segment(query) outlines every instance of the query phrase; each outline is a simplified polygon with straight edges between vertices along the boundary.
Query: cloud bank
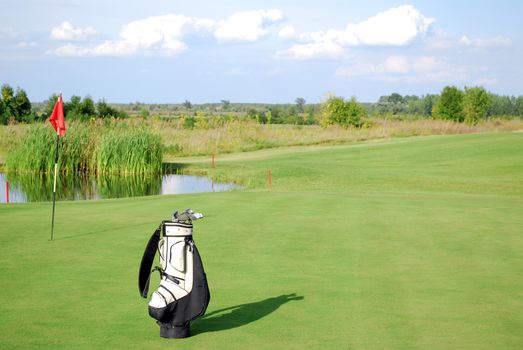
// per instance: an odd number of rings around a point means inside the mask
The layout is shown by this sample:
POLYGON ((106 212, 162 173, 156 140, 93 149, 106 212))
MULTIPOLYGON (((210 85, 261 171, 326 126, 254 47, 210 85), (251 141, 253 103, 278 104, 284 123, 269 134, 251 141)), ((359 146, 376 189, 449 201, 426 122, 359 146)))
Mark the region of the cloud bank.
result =
MULTIPOLYGON (((121 29, 118 40, 108 40, 96 45, 88 46, 70 43, 48 52, 60 56, 125 56, 139 54, 159 53, 165 55, 175 55, 189 49, 184 40, 188 35, 213 36, 220 42, 253 42, 258 40, 269 33, 266 27, 283 19, 283 13, 278 9, 237 12, 225 20, 218 21, 175 14, 150 17, 125 24, 121 29)), ((65 40, 72 41, 85 40, 96 32, 92 27, 83 28, 77 27, 66 21, 51 30, 51 37, 56 40, 65 40)))
MULTIPOLYGON (((449 49, 458 45, 475 49, 493 47, 512 46, 511 39, 501 36, 490 38, 471 38, 464 36, 451 40, 441 35, 428 35, 436 19, 424 15, 412 5, 404 5, 378 13, 359 23, 349 23, 342 29, 327 29, 319 31, 299 33, 293 25, 285 22, 285 14, 280 9, 266 9, 237 12, 222 20, 191 17, 178 14, 170 14, 149 17, 124 24, 121 29, 117 38, 103 41, 95 41, 96 30, 92 27, 79 27, 66 20, 51 30, 50 37, 55 40, 66 41, 63 45, 47 52, 59 56, 112 56, 157 55, 172 56, 180 54, 189 49, 188 41, 193 37, 214 38, 217 44, 254 43, 271 34, 279 46, 274 57, 296 60, 321 59, 346 59, 350 49, 356 47, 382 47, 397 48, 407 46, 424 39, 425 48, 449 49)), ((432 71, 444 71, 445 64, 427 56, 409 58, 402 56, 390 56, 380 63, 363 62, 349 68, 341 67, 336 75, 347 77, 387 75, 394 74, 412 74, 419 78, 437 80, 443 75, 433 74, 423 67, 432 66, 432 71)), ((0 36, 13 36, 14 30, 10 28, 0 28, 0 36)), ((463 74, 446 66, 446 70, 459 76, 463 74)))
POLYGON ((423 16, 415 7, 409 5, 403 5, 378 14, 362 22, 355 24, 349 23, 344 30, 330 29, 329 30, 300 34, 297 39, 303 43, 294 44, 291 48, 279 52, 279 56, 297 59, 307 59, 317 57, 338 57, 344 53, 346 48, 352 46, 402 46, 407 45, 427 34, 435 19, 423 16))
POLYGON ((86 47, 74 44, 67 44, 56 49, 52 53, 61 56, 120 56, 149 53, 156 51, 169 55, 177 54, 187 49, 186 45, 182 40, 183 37, 191 33, 196 33, 208 31, 214 26, 214 21, 205 19, 201 19, 173 14, 149 17, 142 20, 133 21, 123 26, 118 40, 108 40, 98 45, 86 47))

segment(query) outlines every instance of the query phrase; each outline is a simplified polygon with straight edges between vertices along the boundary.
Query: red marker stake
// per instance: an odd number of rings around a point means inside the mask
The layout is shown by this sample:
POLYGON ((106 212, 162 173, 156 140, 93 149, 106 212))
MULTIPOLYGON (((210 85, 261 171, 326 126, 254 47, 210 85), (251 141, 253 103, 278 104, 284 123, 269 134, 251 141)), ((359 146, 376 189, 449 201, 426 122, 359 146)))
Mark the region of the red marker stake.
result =
POLYGON ((9 190, 8 183, 6 180, 6 203, 9 203, 9 190))
POLYGON ((212 157, 212 168, 216 167, 215 166, 215 156, 213 152, 212 157))

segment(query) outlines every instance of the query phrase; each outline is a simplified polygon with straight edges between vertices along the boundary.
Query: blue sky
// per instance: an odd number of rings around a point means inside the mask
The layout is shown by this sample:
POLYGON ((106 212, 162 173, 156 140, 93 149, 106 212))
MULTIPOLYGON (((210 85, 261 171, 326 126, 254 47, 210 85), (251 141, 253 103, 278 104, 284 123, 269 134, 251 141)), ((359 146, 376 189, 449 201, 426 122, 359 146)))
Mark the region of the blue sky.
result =
POLYGON ((66 100, 72 95, 90 95, 96 100, 103 98, 110 102, 180 103, 187 99, 193 103, 218 102, 225 99, 234 102, 291 103, 300 96, 310 103, 320 102, 327 92, 347 97, 355 96, 361 102, 374 102, 382 95, 394 92, 419 95, 440 92, 445 85, 468 86, 480 85, 498 94, 523 95, 523 26, 520 19, 523 1, 332 1, 199 1, 150 0, 146 2, 112 1, 78 1, 70 0, 40 1, 0 0, 0 82, 24 88, 32 101, 42 101, 61 90, 66 100))

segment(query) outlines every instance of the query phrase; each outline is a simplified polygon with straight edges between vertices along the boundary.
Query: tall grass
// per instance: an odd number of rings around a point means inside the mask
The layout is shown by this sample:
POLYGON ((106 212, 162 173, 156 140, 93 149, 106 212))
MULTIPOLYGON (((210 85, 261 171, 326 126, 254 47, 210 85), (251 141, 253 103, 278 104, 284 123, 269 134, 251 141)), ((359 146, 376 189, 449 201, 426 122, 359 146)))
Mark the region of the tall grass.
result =
POLYGON ((159 137, 152 134, 145 129, 118 130, 114 130, 106 134, 102 137, 97 155, 97 169, 99 174, 133 174, 160 173, 162 168, 162 147, 159 137))
MULTIPOLYGON (((76 122, 78 123, 71 123, 65 136, 60 140, 58 164, 61 172, 67 174, 85 173, 98 174, 156 174, 161 172, 162 166, 162 149, 161 142, 158 136, 152 134, 148 127, 140 127, 127 124, 105 128, 100 125, 76 122)), ((50 125, 34 124, 9 148, 6 161, 6 170, 11 173, 49 173, 53 171, 55 158, 56 135, 50 125)))
POLYGON ((428 135, 436 135, 519 130, 523 129, 523 119, 519 118, 509 119, 494 119, 480 122, 476 125, 471 125, 444 120, 422 119, 398 120, 383 118, 365 118, 363 128, 347 128, 333 125, 325 128, 315 125, 306 126, 290 125, 261 125, 255 121, 243 120, 227 121, 213 128, 187 129, 183 128, 178 120, 158 120, 149 122, 155 133, 159 134, 165 147, 165 153, 168 158, 173 158, 181 156, 209 155, 213 153, 229 153, 249 151, 275 147, 329 144, 340 144, 372 139, 428 135))
POLYGON ((27 172, 42 172, 40 173, 50 172, 54 165, 56 134, 51 131, 50 128, 45 129, 42 125, 36 124, 30 126, 22 137, 15 141, 10 147, 6 160, 6 168, 8 172, 24 173, 27 172))
MULTIPOLYGON (((61 139, 60 156, 60 169, 64 172, 100 173, 104 174, 161 173, 162 152, 168 161, 178 157, 250 151, 276 147, 327 144, 340 144, 372 139, 413 136, 523 130, 523 118, 505 119, 491 119, 472 125, 445 120, 388 118, 366 118, 362 128, 346 128, 338 126, 321 127, 316 125, 305 126, 289 125, 263 125, 255 121, 229 118, 212 118, 198 115, 193 127, 189 129, 184 126, 186 118, 161 119, 153 117, 145 119, 133 118, 124 121, 106 120, 99 120, 93 123, 70 123, 66 136, 61 139)), ((51 172, 54 164, 54 146, 56 138, 49 124, 27 126, 17 125, 0 128, 0 159, 8 148, 7 165, 8 171, 23 172, 51 172)))

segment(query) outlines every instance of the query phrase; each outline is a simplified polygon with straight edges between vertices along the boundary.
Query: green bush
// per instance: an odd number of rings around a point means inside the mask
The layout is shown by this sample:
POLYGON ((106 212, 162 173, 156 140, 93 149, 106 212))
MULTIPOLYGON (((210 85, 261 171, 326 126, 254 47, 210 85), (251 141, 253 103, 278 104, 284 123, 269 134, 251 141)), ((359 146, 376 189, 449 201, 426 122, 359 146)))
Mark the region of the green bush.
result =
POLYGON ((320 125, 324 126, 333 125, 340 125, 346 127, 352 126, 357 127, 361 127, 361 118, 367 115, 363 106, 358 103, 354 97, 347 101, 341 97, 331 96, 321 106, 321 110, 320 125))
POLYGON ((465 118, 463 111, 463 92, 456 87, 452 86, 446 86, 443 90, 436 104, 433 109, 433 116, 439 119, 451 120, 459 122, 463 122, 465 118))
POLYGON ((487 113, 489 109, 491 104, 491 100, 489 95, 485 89, 481 87, 474 87, 470 88, 465 88, 465 92, 463 102, 463 106, 464 112, 465 122, 475 125, 479 122, 479 120, 487 117, 487 113))

